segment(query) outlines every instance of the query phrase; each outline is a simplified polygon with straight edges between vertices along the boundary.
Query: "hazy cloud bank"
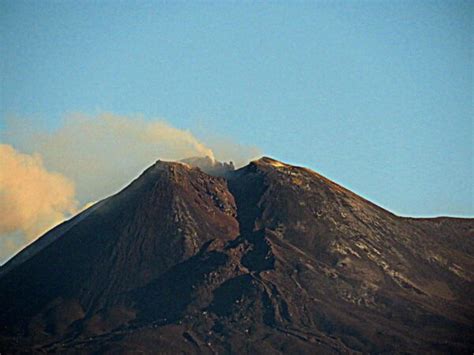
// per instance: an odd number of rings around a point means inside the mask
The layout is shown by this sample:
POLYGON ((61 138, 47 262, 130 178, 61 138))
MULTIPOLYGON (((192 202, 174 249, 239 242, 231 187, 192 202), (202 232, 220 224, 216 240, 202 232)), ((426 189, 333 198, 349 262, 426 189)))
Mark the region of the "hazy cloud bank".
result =
POLYGON ((75 198, 75 190, 73 182, 61 174, 47 171, 44 166, 41 158, 38 154, 32 155, 23 154, 17 151, 11 145, 0 144, 0 207, 1 212, 0 223, 1 248, 0 259, 15 251, 24 244, 29 242, 63 220, 67 216, 76 212, 78 203, 75 198))

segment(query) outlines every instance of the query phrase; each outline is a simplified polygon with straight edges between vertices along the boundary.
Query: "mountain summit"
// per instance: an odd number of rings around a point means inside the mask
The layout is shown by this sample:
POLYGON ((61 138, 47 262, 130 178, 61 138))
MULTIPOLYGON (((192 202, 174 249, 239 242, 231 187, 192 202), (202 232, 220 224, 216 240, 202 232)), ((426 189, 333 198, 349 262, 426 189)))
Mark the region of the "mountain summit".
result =
POLYGON ((206 156, 207 157, 194 157, 181 160, 181 162, 185 163, 193 167, 197 167, 206 173, 210 175, 217 176, 221 176, 225 177, 229 173, 235 170, 233 162, 225 163, 227 162, 220 162, 210 157, 206 156))
POLYGON ((296 353, 441 352, 472 353, 474 346, 474 220, 451 218, 417 219, 396 216, 309 169, 293 166, 265 157, 238 169, 206 159, 190 159, 183 162, 157 162, 121 192, 104 200, 47 233, 14 257, 0 269, 0 352, 137 353, 296 353))

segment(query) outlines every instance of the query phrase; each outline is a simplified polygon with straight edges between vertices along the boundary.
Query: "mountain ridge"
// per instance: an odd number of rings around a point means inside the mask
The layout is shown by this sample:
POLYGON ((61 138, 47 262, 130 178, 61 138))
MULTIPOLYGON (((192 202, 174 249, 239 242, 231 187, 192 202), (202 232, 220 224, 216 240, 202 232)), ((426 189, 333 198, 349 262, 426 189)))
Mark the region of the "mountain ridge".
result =
POLYGON ((474 262, 472 256, 474 223, 472 219, 411 219, 397 216, 310 170, 263 157, 237 170, 226 171, 225 177, 210 175, 186 163, 158 161, 120 192, 101 203, 49 244, 21 263, 12 258, 9 272, 0 272, 0 302, 6 306, 0 316, 0 349, 8 351, 103 352, 127 351, 204 353, 367 352, 471 351, 473 343, 468 334, 472 334, 474 262))

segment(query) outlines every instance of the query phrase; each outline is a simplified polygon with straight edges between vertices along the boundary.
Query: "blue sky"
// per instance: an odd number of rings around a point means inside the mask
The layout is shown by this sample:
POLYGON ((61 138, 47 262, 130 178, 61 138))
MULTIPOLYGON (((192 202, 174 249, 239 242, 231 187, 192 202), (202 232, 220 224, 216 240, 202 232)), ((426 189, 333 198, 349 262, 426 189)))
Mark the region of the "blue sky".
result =
POLYGON ((122 115, 141 115, 147 119, 161 117, 178 128, 192 130, 197 136, 210 134, 230 137, 241 144, 258 146, 264 154, 291 163, 308 166, 373 201, 399 214, 419 216, 449 215, 474 216, 473 197, 473 143, 474 1, 406 1, 236 2, 52 1, 1 1, 0 6, 1 40, 1 129, 8 116, 27 117, 50 129, 58 128, 69 111, 92 114, 104 111, 122 115))

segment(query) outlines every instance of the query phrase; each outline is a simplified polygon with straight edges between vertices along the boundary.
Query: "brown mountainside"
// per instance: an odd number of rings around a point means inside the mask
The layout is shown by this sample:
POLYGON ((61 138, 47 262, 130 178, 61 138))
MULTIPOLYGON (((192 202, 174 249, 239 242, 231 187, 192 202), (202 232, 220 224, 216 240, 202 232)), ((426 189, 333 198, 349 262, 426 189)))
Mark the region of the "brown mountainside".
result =
POLYGON ((126 353, 131 352, 160 353, 296 353, 409 352, 472 353, 474 347, 474 220, 450 218, 420 219, 398 217, 310 170, 285 164, 269 158, 262 158, 236 171, 231 166, 206 163, 222 177, 212 176, 186 163, 157 162, 121 192, 101 202, 49 232, 0 268, 0 352, 126 353))

